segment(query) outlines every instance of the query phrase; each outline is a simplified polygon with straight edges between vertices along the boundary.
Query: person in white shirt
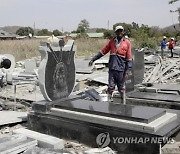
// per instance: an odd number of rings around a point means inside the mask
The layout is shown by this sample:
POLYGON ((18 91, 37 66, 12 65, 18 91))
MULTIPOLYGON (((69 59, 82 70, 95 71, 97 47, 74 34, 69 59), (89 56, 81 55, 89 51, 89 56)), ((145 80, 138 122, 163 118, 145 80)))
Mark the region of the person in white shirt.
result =
POLYGON ((58 36, 57 38, 53 32, 52 36, 50 36, 47 40, 47 42, 51 44, 56 43, 60 42, 59 41, 58 36))

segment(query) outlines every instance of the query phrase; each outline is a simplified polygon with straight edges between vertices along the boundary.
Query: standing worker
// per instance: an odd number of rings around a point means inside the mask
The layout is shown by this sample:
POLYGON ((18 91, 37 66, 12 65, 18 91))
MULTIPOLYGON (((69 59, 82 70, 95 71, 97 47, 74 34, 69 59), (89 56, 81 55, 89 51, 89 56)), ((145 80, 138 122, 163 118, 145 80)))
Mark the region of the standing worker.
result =
POLYGON ((121 97, 121 98, 123 101, 124 104, 125 102, 125 81, 128 75, 130 70, 131 70, 132 64, 131 44, 129 40, 124 37, 124 29, 122 26, 118 26, 115 28, 115 32, 116 36, 108 41, 106 45, 104 46, 100 52, 99 52, 90 60, 89 65, 90 66, 92 65, 94 61, 100 58, 109 52, 110 52, 109 63, 108 68, 109 66, 108 88, 107 92, 108 92, 110 98, 112 98, 112 94, 115 89, 116 84, 121 97))
POLYGON ((173 53, 174 45, 175 45, 174 38, 171 38, 171 42, 170 40, 168 47, 171 53, 171 59, 173 57, 173 53))
POLYGON ((163 40, 161 42, 161 56, 163 60, 164 57, 164 53, 166 46, 166 36, 163 36, 163 40))

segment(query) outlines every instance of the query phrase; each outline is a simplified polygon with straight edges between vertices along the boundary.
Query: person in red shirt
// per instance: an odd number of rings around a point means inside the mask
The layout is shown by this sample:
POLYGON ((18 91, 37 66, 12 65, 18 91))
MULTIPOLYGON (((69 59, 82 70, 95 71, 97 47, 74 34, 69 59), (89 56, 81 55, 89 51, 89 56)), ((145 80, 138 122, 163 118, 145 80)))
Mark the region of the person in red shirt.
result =
POLYGON ((112 94, 117 84, 117 87, 122 99, 124 100, 125 96, 125 81, 131 69, 132 65, 132 61, 131 44, 129 40, 130 39, 125 38, 124 35, 124 29, 122 26, 118 26, 115 28, 115 32, 116 36, 108 41, 106 45, 104 46, 100 52, 99 52, 90 60, 89 65, 91 66, 95 60, 99 59, 100 58, 109 52, 110 52, 109 62, 108 66, 109 68, 108 87, 108 94, 112 95, 112 94))
POLYGON ((170 40, 168 47, 171 53, 171 57, 173 57, 173 53, 174 45, 175 45, 174 38, 171 38, 171 42, 170 40))

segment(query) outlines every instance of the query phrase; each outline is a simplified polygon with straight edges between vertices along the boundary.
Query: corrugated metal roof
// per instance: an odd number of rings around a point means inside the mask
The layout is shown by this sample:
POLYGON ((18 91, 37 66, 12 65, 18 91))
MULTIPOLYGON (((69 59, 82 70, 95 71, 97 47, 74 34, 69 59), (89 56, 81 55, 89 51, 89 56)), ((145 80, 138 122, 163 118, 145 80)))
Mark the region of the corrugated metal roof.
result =
POLYGON ((68 36, 71 36, 73 38, 78 36, 80 34, 78 33, 72 33, 68 36))
POLYGON ((104 33, 87 33, 87 35, 91 38, 99 38, 104 37, 104 33))
POLYGON ((5 31, 0 29, 0 37, 6 38, 7 37, 16 37, 18 35, 11 33, 9 33, 5 31))
MULTIPOLYGON (((100 38, 104 37, 104 33, 87 33, 88 37, 93 38, 100 38)), ((81 34, 78 33, 72 33, 68 36, 75 37, 76 37, 81 34)))

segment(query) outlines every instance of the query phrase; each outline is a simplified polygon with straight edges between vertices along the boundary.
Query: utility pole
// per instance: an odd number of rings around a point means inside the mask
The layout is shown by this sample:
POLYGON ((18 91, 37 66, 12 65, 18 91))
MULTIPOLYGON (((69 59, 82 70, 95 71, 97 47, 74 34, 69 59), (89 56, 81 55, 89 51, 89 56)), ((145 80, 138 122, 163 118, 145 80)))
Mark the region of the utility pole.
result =
POLYGON ((35 36, 35 21, 33 25, 34 34, 35 36))
POLYGON ((108 27, 107 27, 109 31, 109 19, 108 21, 108 27))
POLYGON ((63 26, 61 29, 61 30, 63 34, 63 26))

